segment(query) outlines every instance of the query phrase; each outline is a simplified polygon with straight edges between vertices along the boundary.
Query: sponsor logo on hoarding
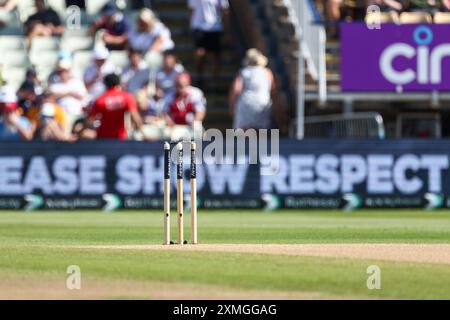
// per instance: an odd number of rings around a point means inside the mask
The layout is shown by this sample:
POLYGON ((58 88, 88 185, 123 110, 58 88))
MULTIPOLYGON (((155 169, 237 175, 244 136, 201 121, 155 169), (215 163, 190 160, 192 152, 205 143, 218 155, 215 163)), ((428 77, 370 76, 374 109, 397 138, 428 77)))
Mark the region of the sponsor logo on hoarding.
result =
POLYGON ((404 85, 414 82, 421 84, 429 84, 438 85, 442 83, 442 63, 443 59, 450 56, 450 43, 441 44, 430 50, 430 46, 434 39, 434 35, 431 28, 427 26, 418 26, 414 31, 412 35, 413 41, 417 46, 414 46, 407 43, 395 43, 387 47, 382 53, 380 60, 380 69, 385 79, 397 86, 397 91, 402 92, 404 85), (416 68, 407 68, 400 71, 394 67, 394 60, 402 58, 414 60, 416 68))
POLYGON ((448 37, 450 30, 450 25, 441 24, 437 25, 411 24, 398 25, 393 23, 389 24, 384 24, 380 30, 369 30, 365 24, 355 23, 346 23, 341 26, 342 31, 341 40, 341 69, 342 77, 341 86, 343 91, 351 91, 364 92, 368 91, 383 92, 415 92, 450 91, 450 82, 449 73, 445 71, 450 68, 450 41, 448 37))
MULTIPOLYGON (((197 169, 198 205, 202 208, 263 208, 270 211, 282 208, 331 208, 351 211, 361 208, 407 207, 437 209, 450 206, 450 160, 448 141, 429 142, 413 141, 392 142, 386 141, 370 144, 351 141, 314 141, 302 142, 286 140, 282 142, 277 175, 263 175, 259 165, 216 164, 205 161, 197 169)), ((0 209, 45 210, 84 209, 102 209, 106 211, 114 211, 118 209, 159 209, 163 207, 162 182, 164 160, 159 146, 135 144, 109 144, 90 143, 53 148, 43 144, 28 144, 26 149, 10 147, 8 151, 0 152, 0 209), (10 150, 16 150, 12 156, 10 150)), ((187 160, 184 174, 189 175, 189 164, 187 160)), ((190 205, 187 196, 186 209, 190 205)), ((188 183, 185 192, 190 192, 188 183)))

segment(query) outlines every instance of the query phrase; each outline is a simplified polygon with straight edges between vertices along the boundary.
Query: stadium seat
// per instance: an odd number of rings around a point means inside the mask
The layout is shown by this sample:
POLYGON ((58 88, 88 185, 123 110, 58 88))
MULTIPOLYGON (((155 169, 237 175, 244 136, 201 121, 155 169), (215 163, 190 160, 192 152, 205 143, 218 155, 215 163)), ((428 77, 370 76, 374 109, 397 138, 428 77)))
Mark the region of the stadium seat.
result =
POLYGON ((18 51, 10 50, 8 51, 3 51, 0 55, 0 64, 1 64, 6 67, 27 67, 29 64, 29 60, 26 51, 18 51))
POLYGON ((46 67, 50 67, 53 68, 58 60, 58 51, 56 50, 48 50, 46 51, 32 51, 30 54, 30 60, 32 64, 36 66, 39 70, 46 67))
POLYGON ((6 80, 7 85, 11 86, 16 90, 18 90, 25 78, 26 70, 26 68, 20 67, 4 67, 2 68, 2 72, 5 82, 6 80))
POLYGON ((434 16, 434 23, 439 24, 450 24, 450 12, 436 12, 434 16))
POLYGON ((4 28, 0 28, 0 35, 22 35, 23 33, 22 28, 22 24, 19 18, 19 15, 15 12, 6 11, 6 10, 0 8, 0 21, 4 24, 4 28))
POLYGON ((72 52, 83 50, 89 50, 93 48, 94 40, 92 37, 85 36, 79 35, 81 36, 71 36, 65 35, 61 43, 61 47, 62 49, 67 51, 72 52))
POLYGON ((74 53, 73 60, 73 71, 74 75, 80 78, 84 75, 84 70, 88 67, 92 60, 92 51, 90 50, 81 50, 83 51, 78 51, 74 53))
POLYGON ((51 73, 55 70, 55 65, 51 66, 42 66, 38 68, 37 69, 38 73, 38 77, 41 82, 45 85, 47 84, 48 78, 51 73))
POLYGON ((65 15, 66 7, 66 5, 65 0, 48 0, 47 2, 49 6, 53 9, 62 17, 65 15))
POLYGON ((147 54, 145 57, 145 61, 150 69, 152 70, 156 70, 160 69, 163 63, 163 58, 161 54, 156 53, 150 53, 152 54, 147 54))
POLYGON ((128 10, 127 12, 126 10, 126 15, 131 24, 134 25, 136 24, 136 21, 140 11, 136 10, 128 10))
POLYGON ((20 18, 21 21, 24 22, 26 21, 28 17, 34 13, 35 13, 36 9, 34 4, 34 0, 20 0, 22 1, 18 1, 18 10, 20 18))
POLYGON ((24 38, 21 36, 0 36, 0 47, 2 51, 9 50, 25 50, 25 45, 24 38))
POLYGON ((31 50, 34 51, 44 51, 55 50, 59 50, 60 44, 60 39, 56 37, 34 37, 32 41, 31 50))
POLYGON ((365 22, 370 25, 372 25, 378 23, 384 24, 385 23, 398 23, 399 21, 399 17, 397 13, 393 12, 394 13, 382 12, 376 13, 372 12, 368 12, 365 18, 365 22))
POLYGON ((11 26, 6 26, 8 27, 0 28, 0 35, 3 36, 7 36, 5 35, 12 36, 16 36, 23 35, 23 30, 21 27, 11 26))
POLYGON ((121 70, 129 63, 128 54, 126 51, 112 51, 110 54, 109 61, 117 68, 121 70))
POLYGON ((99 12, 108 1, 109 0, 98 0, 92 1, 86 1, 86 11, 88 15, 96 16, 99 12))
POLYGON ((8 11, 4 9, 0 8, 0 21, 2 21, 6 26, 13 27, 20 27, 21 25, 21 23, 19 19, 17 14, 14 12, 8 11))
POLYGON ((89 30, 89 26, 85 25, 82 25, 78 28, 67 28, 64 33, 64 38, 67 38, 79 36, 87 36, 88 30, 89 30))
POLYGON ((403 24, 407 24, 426 23, 432 23, 433 21, 432 17, 429 13, 425 12, 402 12, 400 16, 400 22, 403 24))

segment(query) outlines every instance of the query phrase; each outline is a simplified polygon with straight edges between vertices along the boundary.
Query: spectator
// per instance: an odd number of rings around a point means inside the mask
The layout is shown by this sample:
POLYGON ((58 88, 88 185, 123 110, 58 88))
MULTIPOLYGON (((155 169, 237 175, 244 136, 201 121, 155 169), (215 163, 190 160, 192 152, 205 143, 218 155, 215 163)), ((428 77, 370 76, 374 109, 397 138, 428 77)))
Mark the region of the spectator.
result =
POLYGON ((166 121, 169 126, 174 126, 178 125, 187 126, 193 126, 195 122, 202 123, 206 115, 206 100, 203 93, 200 89, 191 86, 191 78, 189 74, 183 71, 178 77, 176 83, 176 91, 174 96, 167 100, 169 102, 165 117, 166 121))
POLYGON ((335 21, 339 21, 341 18, 341 12, 344 2, 344 0, 327 0, 326 2, 326 6, 327 18, 330 20, 335 21))
POLYGON ((18 107, 25 113, 23 114, 28 114, 29 110, 35 106, 37 94, 34 82, 33 82, 29 80, 25 80, 20 87, 17 93, 18 99, 18 107))
POLYGON ((96 33, 100 30, 105 30, 101 37, 106 47, 110 50, 121 50, 125 49, 129 33, 131 29, 130 23, 123 13, 119 11, 115 5, 110 2, 105 5, 101 11, 101 16, 98 20, 94 22, 89 31, 87 35, 94 37, 96 33))
POLYGON ((404 9, 404 0, 368 0, 367 3, 368 6, 375 5, 379 7, 382 12, 389 12, 393 11, 398 13, 404 9))
POLYGON ((224 27, 225 16, 228 14, 229 5, 228 0, 189 0, 188 2, 191 21, 191 28, 193 31, 194 40, 196 49, 195 53, 196 61, 196 71, 202 83, 206 53, 211 52, 213 56, 213 69, 214 83, 219 80, 220 76, 221 58, 222 44, 221 44, 224 27))
POLYGON ((30 122, 18 112, 17 97, 13 89, 5 86, 0 89, 0 109, 1 113, 0 124, 0 140, 7 141, 18 141, 22 140, 29 141, 33 138, 33 128, 30 122))
MULTIPOLYGON (((148 140, 157 141, 166 138, 166 133, 167 125, 165 119, 165 114, 167 102, 163 92, 160 88, 155 88, 154 93, 149 93, 149 90, 141 90, 137 96, 139 112, 144 122, 143 133, 148 140)), ((135 135, 134 138, 140 140, 142 139, 139 135, 135 135)))
POLYGON ((18 0, 3 0, 1 1, 0 2, 0 8, 2 8, 2 17, 0 17, 0 28, 4 28, 6 26, 6 22, 2 20, 7 17, 4 17, 3 14, 12 12, 17 6, 18 2, 18 0))
POLYGON ((109 52, 107 48, 103 46, 96 46, 93 52, 93 61, 91 65, 86 68, 84 75, 84 79, 85 85, 88 90, 90 96, 90 100, 92 101, 99 97, 105 90, 104 79, 106 75, 111 74, 115 72, 115 67, 111 63, 107 61, 109 57, 109 52))
POLYGON ((434 13, 440 11, 440 9, 450 10, 450 1, 448 0, 408 0, 409 4, 408 10, 413 11, 426 11, 432 13, 434 13))
MULTIPOLYGON (((326 9, 326 15, 327 19, 333 21, 333 22, 337 22, 341 20, 341 14, 344 3, 344 0, 326 0, 325 11, 326 9)), ((337 38, 339 33, 337 24, 330 24, 327 29, 328 34, 330 38, 337 38)))
POLYGON ((20 0, 1 0, 0 3, 0 8, 3 8, 4 10, 11 11, 15 9, 16 8, 19 1, 20 0))
POLYGON ((86 140, 95 140, 97 135, 95 127, 95 124, 93 127, 89 128, 85 127, 86 123, 86 119, 78 119, 74 124, 72 128, 71 135, 71 140, 75 141, 86 140))
POLYGON ((27 82, 27 81, 33 84, 34 86, 35 94, 38 95, 42 94, 43 90, 42 84, 39 78, 37 71, 33 65, 32 67, 28 68, 25 75, 25 82, 27 82))
POLYGON ((450 0, 442 0, 442 5, 441 10, 444 11, 448 11, 446 12, 450 11, 450 0))
POLYGON ((86 105, 87 91, 82 81, 72 76, 70 63, 66 61, 61 61, 58 66, 58 74, 59 80, 51 85, 49 89, 50 92, 54 97, 56 101, 64 110, 66 114, 68 126, 71 128, 75 121, 83 116, 83 109, 86 105))
POLYGON ((150 74, 150 70, 147 66, 143 59, 143 53, 137 50, 131 49, 129 51, 129 65, 125 67, 123 71, 121 76, 121 80, 126 91, 130 92, 135 93, 145 87, 149 82, 150 74))
POLYGON ((164 93, 161 88, 156 88, 155 93, 152 98, 148 100, 148 104, 144 108, 140 108, 146 123, 155 123, 157 120, 161 119, 164 114, 165 109, 167 102, 164 93))
MULTIPOLYGON (((404 0, 367 0, 367 6, 374 6, 378 7, 380 11, 386 13, 390 16, 390 20, 398 24, 400 23, 400 12, 404 10, 404 0)), ((374 16, 369 16, 371 18, 367 20, 368 16, 367 16, 368 11, 366 9, 366 22, 370 24, 378 24, 376 15, 374 16)))
POLYGON ((58 14, 50 7, 46 6, 45 0, 35 0, 35 4, 37 12, 29 17, 25 23, 25 29, 27 40, 28 47, 31 47, 32 39, 39 36, 45 37, 56 36, 61 36, 64 31, 64 27, 58 14))
POLYGON ((184 71, 184 67, 178 63, 176 56, 172 51, 165 51, 163 58, 163 66, 156 74, 154 87, 149 87, 148 85, 138 92, 137 97, 139 109, 147 124, 159 121, 164 113, 167 101, 174 97, 176 93, 176 81, 179 75, 184 71), (152 122, 148 120, 152 118, 152 122))
POLYGON ((121 89, 119 76, 110 73, 104 80, 107 91, 96 100, 86 122, 86 127, 93 127, 95 120, 99 120, 100 124, 96 131, 97 131, 97 139, 114 139, 125 140, 127 139, 127 135, 125 123, 125 114, 129 113, 132 121, 134 125, 138 130, 142 130, 142 120, 138 112, 135 98, 131 94, 126 92, 121 89))
POLYGON ((48 85, 50 85, 56 82, 59 82, 59 73, 57 69, 60 62, 71 65, 72 63, 72 57, 71 53, 67 51, 61 50, 58 54, 58 56, 55 70, 50 73, 47 80, 48 85))
POLYGON ((37 129, 37 135, 35 132, 35 138, 39 138, 45 140, 67 140, 69 136, 69 130, 67 122, 67 118, 64 109, 60 106, 56 104, 54 98, 48 90, 38 97, 38 105, 31 107, 28 112, 27 116, 30 121, 37 129))
POLYGON ((41 108, 40 113, 39 111, 35 135, 34 134, 35 139, 45 141, 67 141, 67 134, 66 127, 58 122, 57 117, 56 108, 53 104, 49 103, 44 103, 41 108))
POLYGON ((161 22, 157 19, 152 10, 146 8, 142 9, 137 19, 137 23, 136 30, 131 32, 128 41, 131 48, 150 54, 154 53, 158 54, 174 48, 174 44, 172 40, 170 30, 161 22))
POLYGON ((232 86, 230 97, 230 107, 231 111, 234 116, 234 127, 237 129, 269 129, 271 126, 271 94, 274 89, 274 77, 270 69, 267 68, 268 60, 262 53, 255 49, 250 49, 247 52, 244 62, 244 67, 236 78, 232 86))
POLYGON ((163 67, 157 72, 156 77, 156 87, 161 89, 163 91, 163 95, 166 96, 174 95, 176 88, 176 80, 179 75, 184 71, 184 67, 178 63, 176 55, 171 51, 167 51, 164 55, 163 63, 163 67))

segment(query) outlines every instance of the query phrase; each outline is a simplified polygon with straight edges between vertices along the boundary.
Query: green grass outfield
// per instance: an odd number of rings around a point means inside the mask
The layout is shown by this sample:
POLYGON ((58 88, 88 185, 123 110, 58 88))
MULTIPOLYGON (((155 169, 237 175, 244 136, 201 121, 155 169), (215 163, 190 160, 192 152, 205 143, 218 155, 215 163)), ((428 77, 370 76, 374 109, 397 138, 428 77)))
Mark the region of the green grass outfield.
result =
MULTIPOLYGON (((267 298, 339 298, 450 299, 450 263, 398 261, 377 259, 303 256, 297 255, 206 251, 163 250, 146 250, 130 248, 101 249, 100 245, 157 245, 162 243, 162 214, 158 212, 131 212, 107 213, 78 211, 74 212, 0 212, 0 286, 1 298, 171 298, 170 290, 177 290, 173 298, 242 298, 260 297, 267 298), (81 266, 83 288, 76 292, 65 289, 66 269, 70 265, 81 266), (368 290, 366 284, 367 277, 366 268, 371 265, 378 265, 382 272, 382 290, 368 290)), ((317 244, 377 243, 396 244, 450 244, 450 211, 429 212, 406 210, 363 211, 352 213, 325 211, 282 211, 269 213, 257 211, 209 211, 199 210, 199 241, 204 244, 317 244)), ((189 240, 189 214, 185 218, 185 237, 189 240)), ((176 219, 172 218, 172 238, 176 239, 176 219)))

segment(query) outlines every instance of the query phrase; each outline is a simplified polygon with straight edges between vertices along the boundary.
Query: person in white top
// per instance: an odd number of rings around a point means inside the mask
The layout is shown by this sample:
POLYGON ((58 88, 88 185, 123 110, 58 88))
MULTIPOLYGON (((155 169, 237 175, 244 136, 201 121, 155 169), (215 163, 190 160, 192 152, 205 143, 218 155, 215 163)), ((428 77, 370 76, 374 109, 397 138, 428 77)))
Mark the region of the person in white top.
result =
POLYGON ((87 95, 87 90, 82 81, 72 76, 71 71, 71 66, 69 62, 64 60, 59 62, 57 68, 58 76, 58 80, 51 84, 49 88, 50 93, 53 95, 57 102, 65 111, 68 121, 68 126, 71 127, 75 121, 83 116, 83 109, 86 105, 87 95))
POLYGON ((224 29, 224 25, 229 8, 228 0, 189 0, 188 2, 190 18, 191 18, 191 27, 193 34, 194 42, 196 49, 195 53, 196 59, 196 71, 198 76, 202 80, 204 72, 204 67, 206 55, 208 53, 212 53, 213 57, 213 72, 214 80, 217 81, 220 77, 221 56, 222 46, 222 36, 224 29))
POLYGON ((271 129, 272 101, 271 97, 275 86, 274 76, 271 70, 267 68, 268 60, 258 49, 250 49, 247 52, 243 67, 234 81, 230 94, 230 108, 231 112, 234 117, 234 125, 235 129, 241 129, 245 130, 252 129, 271 129))
POLYGON ((162 53, 168 50, 172 50, 174 47, 174 43, 172 39, 170 30, 160 21, 156 17, 152 10, 145 8, 141 10, 136 22, 137 24, 136 29, 129 34, 128 41, 131 48, 147 53, 162 53))
POLYGON ((103 81, 105 76, 113 73, 116 71, 114 65, 108 61, 109 55, 109 50, 104 46, 95 46, 93 53, 93 60, 92 64, 87 67, 84 74, 84 82, 87 89, 88 89, 90 101, 93 101, 105 92, 106 88, 103 81))

